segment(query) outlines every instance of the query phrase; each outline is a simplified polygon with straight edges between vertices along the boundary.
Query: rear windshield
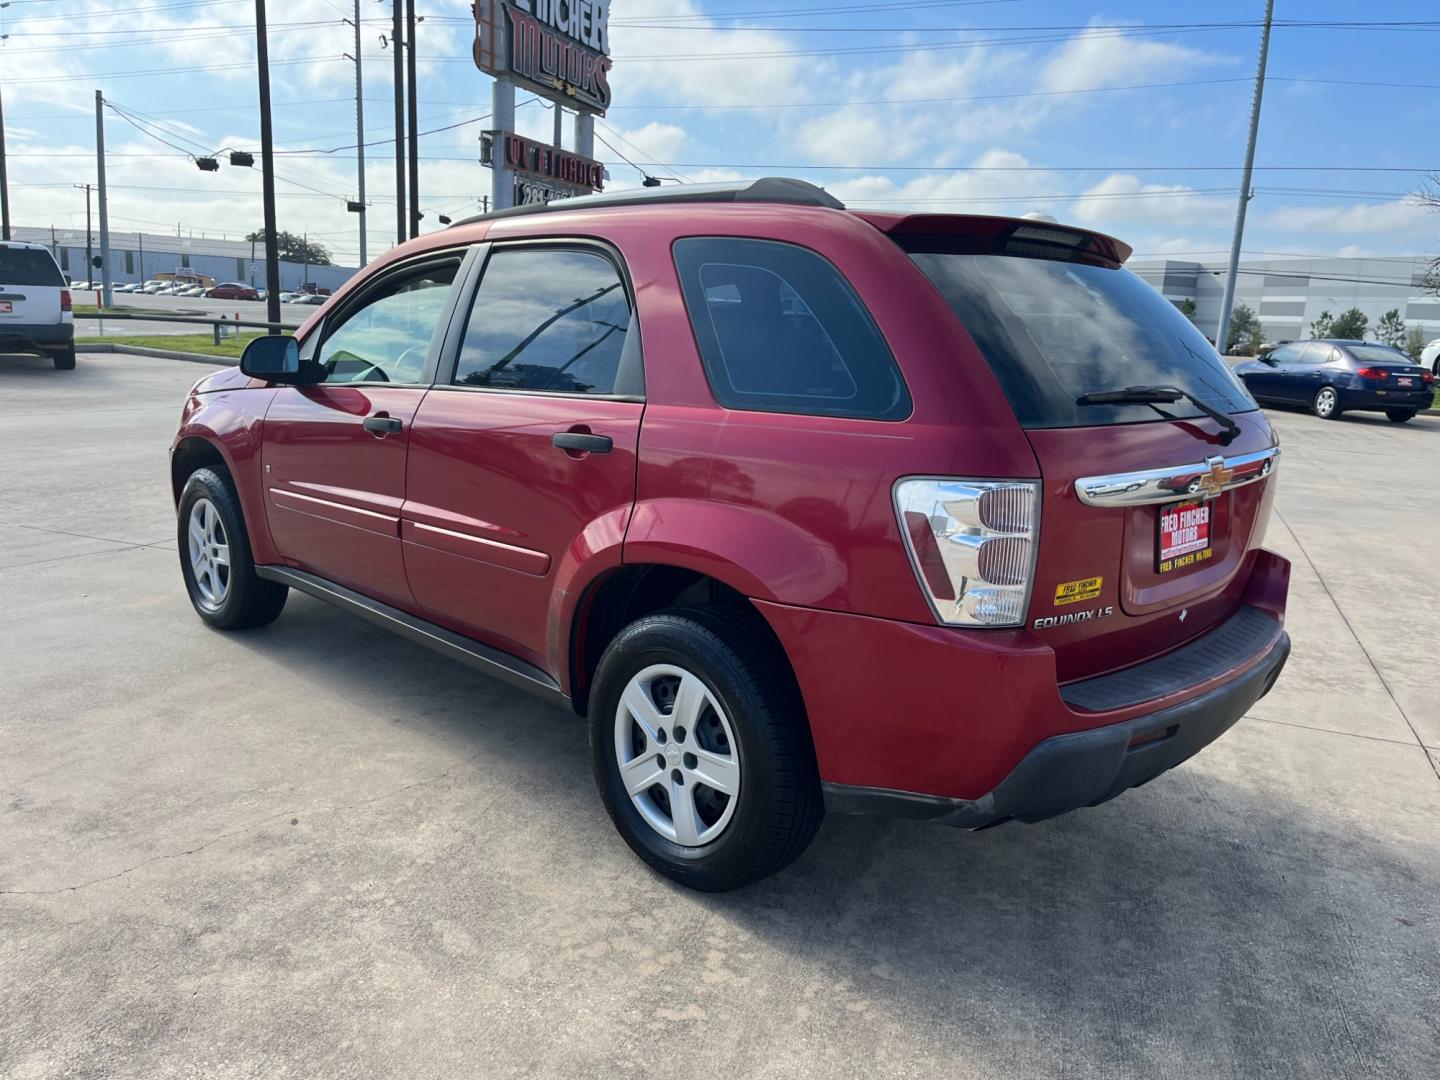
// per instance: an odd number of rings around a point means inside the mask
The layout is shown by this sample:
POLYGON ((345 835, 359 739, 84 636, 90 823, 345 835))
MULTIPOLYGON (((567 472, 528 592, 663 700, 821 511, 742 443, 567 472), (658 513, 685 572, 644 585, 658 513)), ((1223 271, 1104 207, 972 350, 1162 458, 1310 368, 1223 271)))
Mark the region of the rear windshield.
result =
POLYGON ((1413 359, 1397 350, 1381 345, 1349 345, 1345 347, 1355 359, 1363 363, 1384 363, 1413 365, 1417 363, 1413 359))
POLYGON ((0 247, 0 284, 30 284, 63 287, 64 282, 57 264, 47 251, 33 249, 0 247))
POLYGON ((1229 414, 1258 408, 1244 387, 1195 326, 1151 287, 1123 268, 1012 255, 951 253, 943 250, 944 241, 905 241, 911 258, 943 295, 987 360, 1023 426, 1035 428, 1090 426, 1205 415, 1187 401, 1157 405, 1076 405, 1082 394, 1161 385, 1180 389, 1229 414))

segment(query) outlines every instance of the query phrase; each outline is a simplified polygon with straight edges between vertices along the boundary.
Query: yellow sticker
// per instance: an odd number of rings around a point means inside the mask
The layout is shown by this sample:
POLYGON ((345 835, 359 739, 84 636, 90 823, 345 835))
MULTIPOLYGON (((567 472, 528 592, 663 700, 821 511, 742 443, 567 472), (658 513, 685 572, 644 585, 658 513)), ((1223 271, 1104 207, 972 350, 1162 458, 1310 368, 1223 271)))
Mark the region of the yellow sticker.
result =
POLYGON ((1054 605, 1058 606, 1095 599, 1100 594, 1104 578, 1097 576, 1057 585, 1055 593, 1054 605))

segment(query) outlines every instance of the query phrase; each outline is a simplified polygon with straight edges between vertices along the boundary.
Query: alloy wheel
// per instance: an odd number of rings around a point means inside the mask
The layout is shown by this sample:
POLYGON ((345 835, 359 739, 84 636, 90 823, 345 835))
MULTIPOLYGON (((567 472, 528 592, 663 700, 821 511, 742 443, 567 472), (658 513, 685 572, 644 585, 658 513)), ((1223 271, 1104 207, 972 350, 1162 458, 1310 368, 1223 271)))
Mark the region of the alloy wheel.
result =
POLYGON ((1331 387, 1324 387, 1317 394, 1315 402, 1315 408, 1318 415, 1322 417, 1329 417, 1335 410, 1337 403, 1337 395, 1331 387))
POLYGON ((742 784, 738 744, 730 721, 715 695, 698 676, 675 665, 659 664, 644 668, 629 680, 617 706, 614 727, 614 748, 622 784, 642 819, 663 838, 684 847, 699 847, 718 839, 734 815, 742 784))
POLYGON ((230 559, 228 541, 220 516, 214 504, 208 498, 199 498, 192 504, 187 525, 187 545, 191 571, 202 606, 210 610, 217 610, 224 604, 230 585, 230 559))

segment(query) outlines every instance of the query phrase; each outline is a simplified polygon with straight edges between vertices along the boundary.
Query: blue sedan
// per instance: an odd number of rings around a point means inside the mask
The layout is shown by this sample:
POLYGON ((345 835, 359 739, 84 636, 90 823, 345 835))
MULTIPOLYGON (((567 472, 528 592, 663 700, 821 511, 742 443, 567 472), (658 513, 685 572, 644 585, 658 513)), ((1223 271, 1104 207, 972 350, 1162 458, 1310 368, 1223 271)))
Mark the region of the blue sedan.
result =
POLYGON ((1363 341, 1328 339, 1287 343, 1260 357, 1237 365, 1235 371, 1258 402, 1308 406, 1317 417, 1336 420, 1346 411, 1383 411, 1391 422, 1405 423, 1432 403, 1435 376, 1396 348, 1363 341))

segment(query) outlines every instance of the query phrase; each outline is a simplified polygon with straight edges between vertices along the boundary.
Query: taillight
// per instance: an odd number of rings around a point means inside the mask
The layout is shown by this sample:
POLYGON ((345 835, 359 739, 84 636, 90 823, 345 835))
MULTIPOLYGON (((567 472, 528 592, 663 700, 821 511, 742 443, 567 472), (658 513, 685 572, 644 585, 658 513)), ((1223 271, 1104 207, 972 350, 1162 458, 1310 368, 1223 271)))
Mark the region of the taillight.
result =
POLYGON ((1388 371, 1384 369, 1370 368, 1359 368, 1356 373, 1363 379, 1374 380, 1384 380, 1389 375, 1388 371))
POLYGON ((72 301, 69 289, 62 289, 60 295, 61 312, 68 312, 72 310, 72 301))
POLYGON ((1435 381, 1435 375, 1431 372, 1427 371, 1422 373, 1422 380, 1427 385, 1433 385, 1435 381))
POLYGON ((1023 625, 1029 601, 1038 537, 1039 483, 1031 481, 989 481, 929 478, 900 480, 894 487, 896 511, 904 540, 919 582, 936 617, 947 625, 979 627, 1010 627, 1023 625))

